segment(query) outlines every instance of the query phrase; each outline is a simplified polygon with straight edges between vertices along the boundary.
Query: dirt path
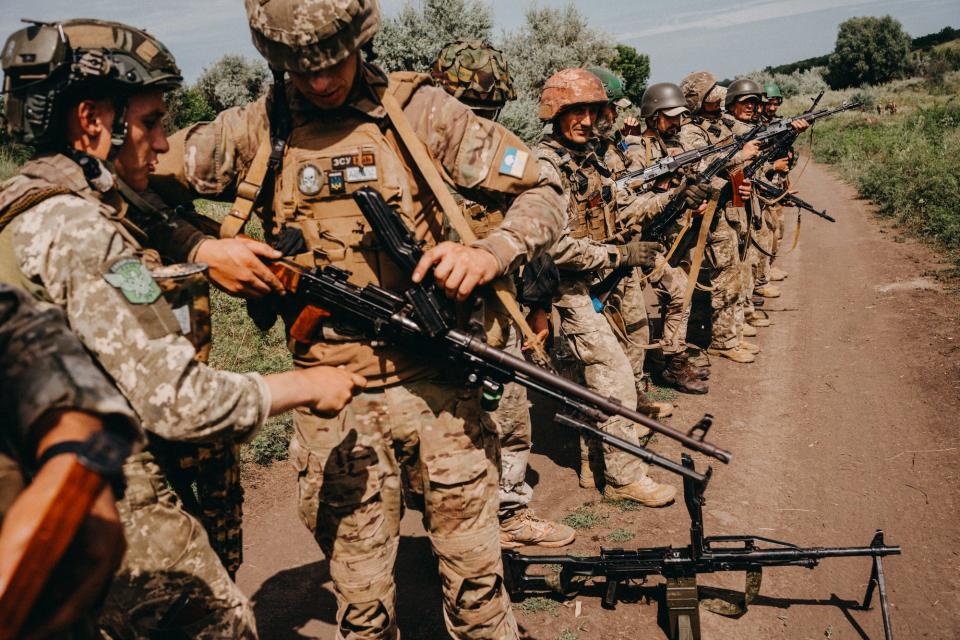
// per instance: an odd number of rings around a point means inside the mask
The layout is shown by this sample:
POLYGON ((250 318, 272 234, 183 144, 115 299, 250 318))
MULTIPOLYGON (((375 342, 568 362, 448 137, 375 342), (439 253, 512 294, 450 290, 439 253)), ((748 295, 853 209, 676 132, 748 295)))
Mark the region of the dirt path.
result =
MULTIPOLYGON (((712 439, 735 452, 734 463, 717 471, 706 495, 707 534, 759 534, 810 546, 868 545, 875 528, 884 528, 889 542, 904 546, 904 554, 885 563, 894 629, 899 640, 960 638, 960 490, 960 441, 955 417, 960 409, 960 299, 939 290, 928 271, 942 267, 928 250, 873 222, 868 205, 855 199, 854 191, 812 163, 800 182, 805 199, 827 207, 837 225, 806 217, 799 250, 780 261, 791 277, 782 285, 783 296, 766 304, 775 323, 755 339, 764 351, 753 366, 715 361, 710 395, 682 397, 672 425, 687 426, 708 410, 717 417, 712 439)), ((239 583, 254 601, 263 640, 311 637, 331 638, 335 607, 324 560, 296 516, 294 473, 286 464, 253 473, 249 479, 245 564, 239 573, 239 583)), ((766 572, 760 596, 747 615, 734 620, 702 612, 704 638, 875 639, 883 637, 878 613, 852 610, 848 603, 862 598, 870 563, 864 559, 827 560, 817 569, 783 568, 766 572)), ((576 486, 574 444, 545 450, 540 443, 573 440, 542 421, 536 428, 532 479, 536 484, 535 507, 540 514, 560 518, 586 503, 583 512, 599 522, 581 533, 572 551, 591 554, 600 546, 683 545, 687 524, 683 507, 623 513, 576 486)), ((639 603, 622 602, 615 611, 602 610, 594 593, 579 596, 580 616, 575 603, 534 600, 518 606, 518 618, 531 639, 543 640, 665 638, 657 622, 658 582, 624 594, 639 603)), ((435 565, 415 512, 405 517, 399 565, 401 628, 406 639, 443 639, 435 565)), ((743 590, 743 574, 703 577, 701 583, 743 590)), ((657 450, 676 457, 679 449, 659 440, 657 450)))

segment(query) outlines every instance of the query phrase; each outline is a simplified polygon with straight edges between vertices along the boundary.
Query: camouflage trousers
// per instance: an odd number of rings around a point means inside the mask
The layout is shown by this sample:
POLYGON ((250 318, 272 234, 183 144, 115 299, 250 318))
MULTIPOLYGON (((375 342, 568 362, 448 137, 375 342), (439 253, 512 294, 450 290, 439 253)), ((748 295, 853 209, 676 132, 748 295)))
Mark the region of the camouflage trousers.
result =
POLYGON ((743 280, 743 269, 739 255, 739 238, 737 229, 730 224, 730 218, 726 215, 719 215, 716 220, 716 224, 710 233, 705 253, 709 278, 709 286, 713 289, 711 293, 712 325, 711 346, 720 349, 734 348, 738 342, 743 319, 743 310, 740 305, 743 280))
POLYGON ((764 206, 761 211, 761 219, 759 225, 754 226, 752 236, 754 241, 763 251, 758 250, 751 241, 746 260, 752 265, 752 279, 756 286, 767 283, 769 279, 769 274, 771 258, 763 253, 773 254, 777 240, 777 220, 773 211, 768 207, 764 206))
POLYGON ((671 265, 659 257, 655 266, 659 270, 657 276, 650 281, 655 292, 660 306, 663 325, 661 343, 661 350, 664 355, 673 355, 686 351, 686 337, 690 314, 690 308, 685 309, 683 304, 688 282, 688 274, 680 267, 671 265))
MULTIPOLYGON (((573 354, 582 365, 585 385, 594 391, 617 398, 626 406, 636 407, 638 399, 634 365, 639 354, 642 372, 642 348, 634 351, 634 360, 629 359, 605 315, 596 312, 589 294, 589 280, 582 278, 572 278, 560 284, 560 298, 555 304, 560 320, 560 330, 573 354)), ((607 482, 616 486, 622 486, 642 479, 647 474, 647 465, 633 456, 604 444, 603 449, 604 475, 607 482)), ((599 426, 605 431, 633 443, 640 443, 633 423, 619 416, 613 416, 599 426)), ((638 326, 630 335, 641 336, 644 329, 638 326)), ((635 295, 635 291, 627 286, 624 295, 635 295)), ((618 301, 611 301, 614 307, 618 305, 618 301)), ((582 455, 589 452, 581 448, 582 455)))
MULTIPOLYGON (((526 481, 526 476, 532 444, 532 427, 529 402, 526 388, 516 383, 504 385, 502 396, 496 411, 483 413, 483 420, 487 423, 489 430, 496 432, 500 439, 500 453, 499 516, 501 520, 508 518, 520 509, 526 507, 532 499, 533 489, 526 481)), ((502 345, 498 344, 494 345, 517 357, 522 357, 520 333, 516 326, 509 322, 502 345)))
POLYGON ((127 484, 124 497, 118 504, 128 550, 109 590, 99 622, 104 639, 150 638, 257 639, 257 634, 253 611, 246 598, 232 580, 211 546, 202 524, 185 511, 150 454, 140 454, 129 459, 123 468, 127 484))
POLYGON ((497 436, 483 424, 477 391, 423 380, 359 394, 337 417, 328 419, 300 409, 295 416, 296 431, 290 447, 291 460, 299 474, 299 509, 301 518, 314 535, 327 558, 337 597, 338 640, 398 639, 394 572, 402 511, 402 475, 424 499, 424 524, 438 559, 443 588, 443 605, 447 630, 453 638, 515 640, 519 635, 503 580, 497 512, 499 445, 497 436))

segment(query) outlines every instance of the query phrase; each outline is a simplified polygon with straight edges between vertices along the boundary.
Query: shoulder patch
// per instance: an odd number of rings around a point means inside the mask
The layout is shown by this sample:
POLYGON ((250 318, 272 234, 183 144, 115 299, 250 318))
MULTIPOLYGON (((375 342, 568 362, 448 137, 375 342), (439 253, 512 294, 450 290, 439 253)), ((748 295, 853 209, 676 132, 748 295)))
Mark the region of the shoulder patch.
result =
POLYGON ((499 169, 500 174, 510 176, 519 179, 523 177, 526 164, 529 157, 529 152, 511 146, 506 148, 499 169))
POLYGON ((137 305, 145 305, 154 303, 162 294, 160 287, 154 280, 146 266, 136 257, 122 257, 110 264, 103 276, 104 280, 112 286, 119 289, 128 302, 137 305))

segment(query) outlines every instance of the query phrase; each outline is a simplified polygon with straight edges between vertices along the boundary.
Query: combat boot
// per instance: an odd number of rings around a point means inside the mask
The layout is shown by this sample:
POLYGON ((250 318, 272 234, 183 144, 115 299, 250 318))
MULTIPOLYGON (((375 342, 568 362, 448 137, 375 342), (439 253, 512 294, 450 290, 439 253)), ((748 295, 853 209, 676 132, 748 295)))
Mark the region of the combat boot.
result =
POLYGON ((524 546, 538 546, 548 548, 555 548, 564 546, 573 542, 576 536, 574 529, 566 525, 539 518, 528 508, 521 508, 514 514, 500 522, 500 532, 501 548, 509 549, 524 546))
POLYGON ((704 394, 709 391, 709 387, 699 376, 696 370, 692 367, 684 354, 671 354, 666 356, 666 365, 661 375, 665 382, 679 391, 692 394, 704 394))
POLYGON ((687 355, 690 362, 694 367, 701 369, 708 369, 711 365, 710 360, 705 350, 696 346, 688 345, 687 350, 687 355))
POLYGON ((749 325, 762 328, 771 326, 774 323, 767 317, 765 312, 755 310, 746 320, 749 325))
POLYGON ((638 398, 637 411, 651 418, 659 420, 671 416, 673 411, 673 405, 668 402, 660 402, 652 400, 646 393, 639 389, 637 390, 638 398))
POLYGON ((755 355, 761 353, 761 347, 755 344, 744 340, 740 340, 736 348, 743 350, 755 355))
POLYGON ((770 281, 783 281, 788 277, 788 273, 780 269, 776 266, 771 266, 768 277, 770 281))
POLYGON ((742 326, 742 332, 743 336, 750 337, 754 337, 758 335, 758 332, 754 325, 750 325, 749 320, 742 326))
POLYGON ((600 461, 594 462, 589 459, 581 458, 579 478, 579 484, 581 488, 590 489, 599 489, 600 487, 597 481, 597 476, 603 477, 603 467, 600 461))
POLYGON ((777 286, 769 283, 767 283, 754 289, 754 293, 765 298, 776 298, 781 296, 781 291, 777 286))
POLYGON ((673 502, 676 495, 676 489, 669 485, 656 483, 648 475, 640 480, 621 487, 615 487, 608 484, 604 491, 604 498, 611 500, 618 500, 622 499, 634 501, 648 507, 660 507, 665 506, 673 502))
POLYGON ((756 358, 754 354, 742 349, 740 349, 738 345, 732 348, 722 349, 711 347, 706 350, 709 355, 713 355, 723 357, 739 363, 750 363, 754 362, 756 358))

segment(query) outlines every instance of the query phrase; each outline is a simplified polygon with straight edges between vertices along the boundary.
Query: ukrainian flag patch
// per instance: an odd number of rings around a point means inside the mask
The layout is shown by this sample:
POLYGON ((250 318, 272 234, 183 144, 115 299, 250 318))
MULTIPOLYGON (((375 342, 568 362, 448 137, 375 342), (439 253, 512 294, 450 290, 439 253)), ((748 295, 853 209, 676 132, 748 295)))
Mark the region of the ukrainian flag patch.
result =
POLYGON ((499 170, 499 174, 511 176, 518 179, 523 177, 526 164, 529 156, 529 152, 513 147, 508 147, 503 156, 499 170))

